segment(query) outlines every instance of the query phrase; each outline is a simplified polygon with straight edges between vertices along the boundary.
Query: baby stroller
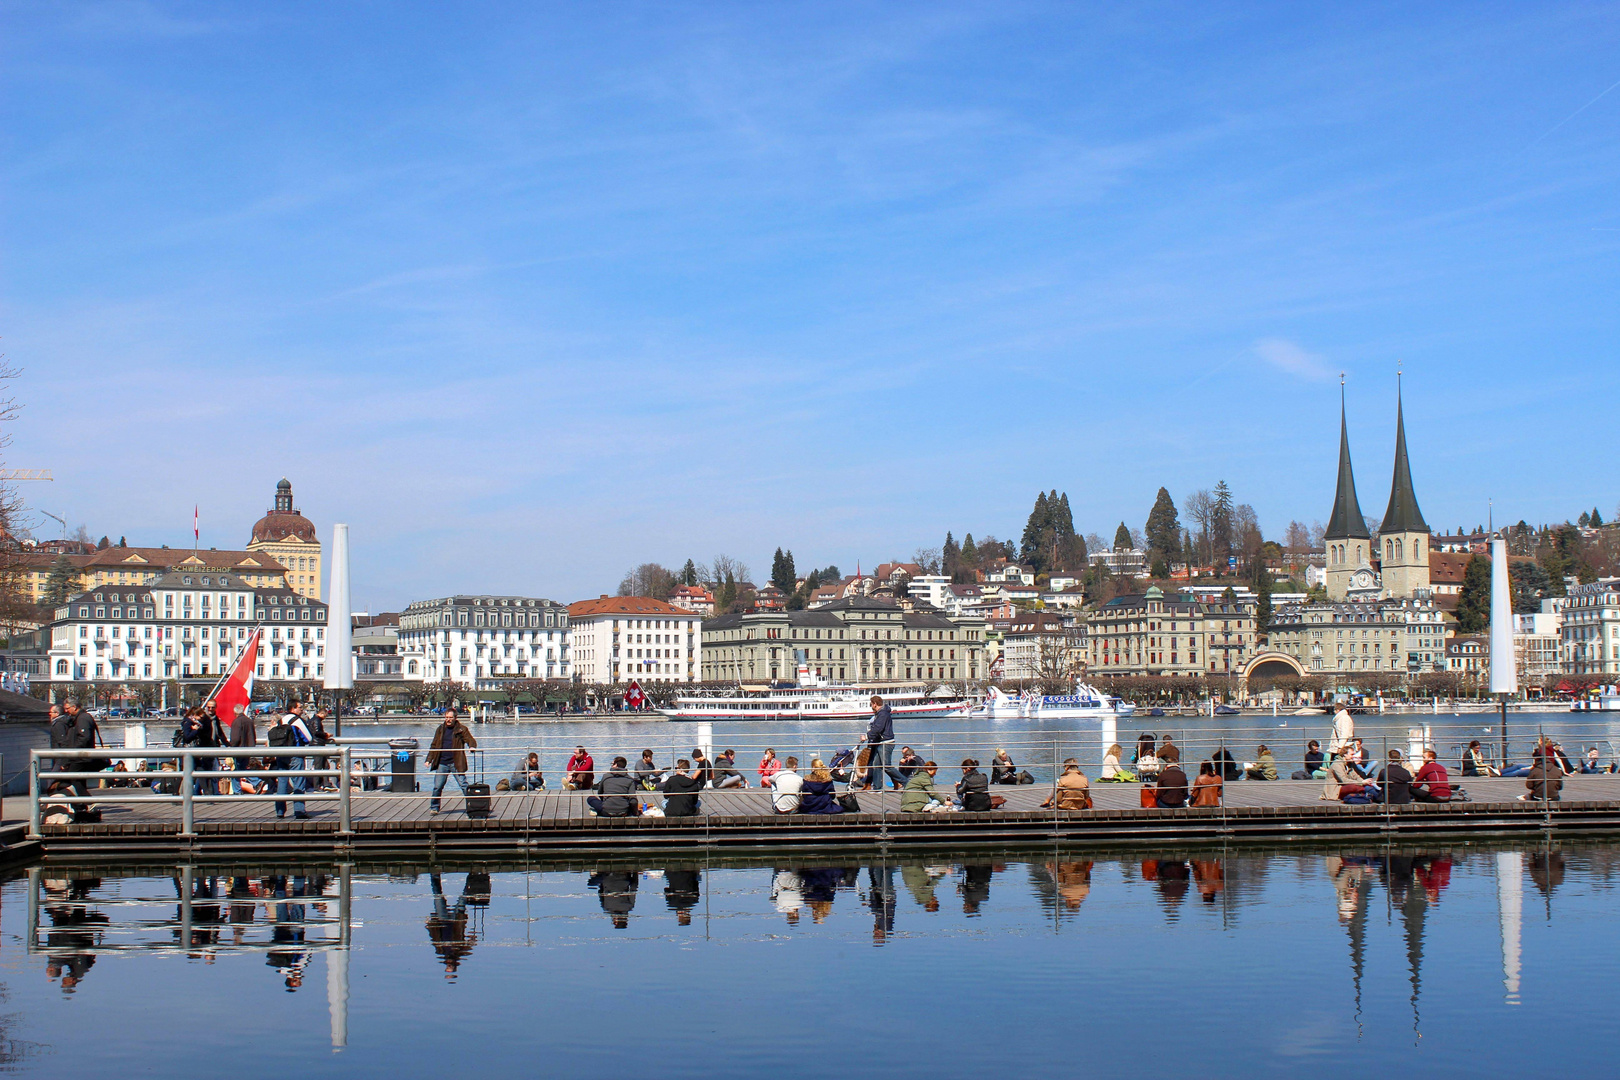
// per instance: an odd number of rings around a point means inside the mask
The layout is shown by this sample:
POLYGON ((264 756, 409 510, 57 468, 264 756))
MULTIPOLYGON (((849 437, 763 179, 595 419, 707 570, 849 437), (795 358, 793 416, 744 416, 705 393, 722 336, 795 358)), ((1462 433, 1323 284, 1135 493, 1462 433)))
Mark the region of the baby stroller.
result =
POLYGON ((859 804, 855 794, 857 787, 866 781, 872 751, 863 741, 848 749, 837 752, 828 767, 834 782, 846 785, 845 792, 837 800, 846 812, 859 812, 859 804))

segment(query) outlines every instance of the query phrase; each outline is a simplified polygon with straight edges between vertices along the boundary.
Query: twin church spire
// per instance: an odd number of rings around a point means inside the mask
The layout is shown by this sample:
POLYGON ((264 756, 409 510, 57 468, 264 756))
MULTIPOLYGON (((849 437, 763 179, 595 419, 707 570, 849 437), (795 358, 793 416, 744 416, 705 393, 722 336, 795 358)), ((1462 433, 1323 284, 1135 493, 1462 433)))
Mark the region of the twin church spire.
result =
POLYGON ((1356 493, 1349 445, 1343 385, 1341 378, 1341 433, 1337 486, 1332 514, 1326 531, 1328 594, 1335 601, 1367 596, 1374 588, 1385 597, 1410 597, 1429 586, 1427 543, 1430 532, 1418 504, 1413 486, 1404 427, 1404 408, 1398 382, 1396 447, 1390 499, 1378 532, 1383 551, 1373 542, 1356 493), (1382 571, 1377 586, 1371 564, 1376 559, 1382 571))

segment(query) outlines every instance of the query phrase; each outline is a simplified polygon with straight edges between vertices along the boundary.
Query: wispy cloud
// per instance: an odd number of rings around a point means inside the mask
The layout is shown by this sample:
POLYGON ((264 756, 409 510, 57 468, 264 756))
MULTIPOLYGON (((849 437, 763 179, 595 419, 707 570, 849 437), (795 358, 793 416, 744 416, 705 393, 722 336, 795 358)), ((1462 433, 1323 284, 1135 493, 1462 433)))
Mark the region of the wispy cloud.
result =
POLYGON ((1324 357, 1307 351, 1294 342, 1280 338, 1265 338, 1257 342, 1253 348, 1253 354, 1265 363, 1282 372, 1304 378, 1316 380, 1329 379, 1333 374, 1324 357))

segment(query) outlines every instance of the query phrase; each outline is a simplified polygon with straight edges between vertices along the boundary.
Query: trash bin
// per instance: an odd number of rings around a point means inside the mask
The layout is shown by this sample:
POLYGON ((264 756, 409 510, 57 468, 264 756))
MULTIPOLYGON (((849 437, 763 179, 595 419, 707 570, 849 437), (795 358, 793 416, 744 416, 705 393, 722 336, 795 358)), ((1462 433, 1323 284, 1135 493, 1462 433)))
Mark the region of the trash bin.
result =
POLYGON ((415 771, 416 761, 416 751, 419 745, 418 740, 413 737, 389 739, 391 780, 389 790, 393 792, 413 793, 416 789, 415 771))

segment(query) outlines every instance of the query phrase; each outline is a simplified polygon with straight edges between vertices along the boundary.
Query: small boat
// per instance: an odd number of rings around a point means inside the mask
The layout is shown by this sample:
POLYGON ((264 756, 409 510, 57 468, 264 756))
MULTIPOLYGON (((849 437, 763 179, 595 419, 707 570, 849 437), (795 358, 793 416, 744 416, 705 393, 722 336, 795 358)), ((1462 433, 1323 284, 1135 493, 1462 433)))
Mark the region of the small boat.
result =
POLYGON ((1151 717, 1162 717, 1166 715, 1162 708, 1154 707, 1146 714, 1151 717))
POLYGON ((1116 718, 1132 716, 1135 712, 1135 706, 1116 696, 1108 695, 1090 685, 1077 682, 1071 695, 1044 695, 1034 690, 1018 695, 1010 695, 992 685, 984 705, 976 714, 990 720, 1006 719, 1061 720, 1116 718))
POLYGON ((1241 710, 1226 704, 1216 704, 1212 711, 1212 715, 1240 715, 1241 710))

